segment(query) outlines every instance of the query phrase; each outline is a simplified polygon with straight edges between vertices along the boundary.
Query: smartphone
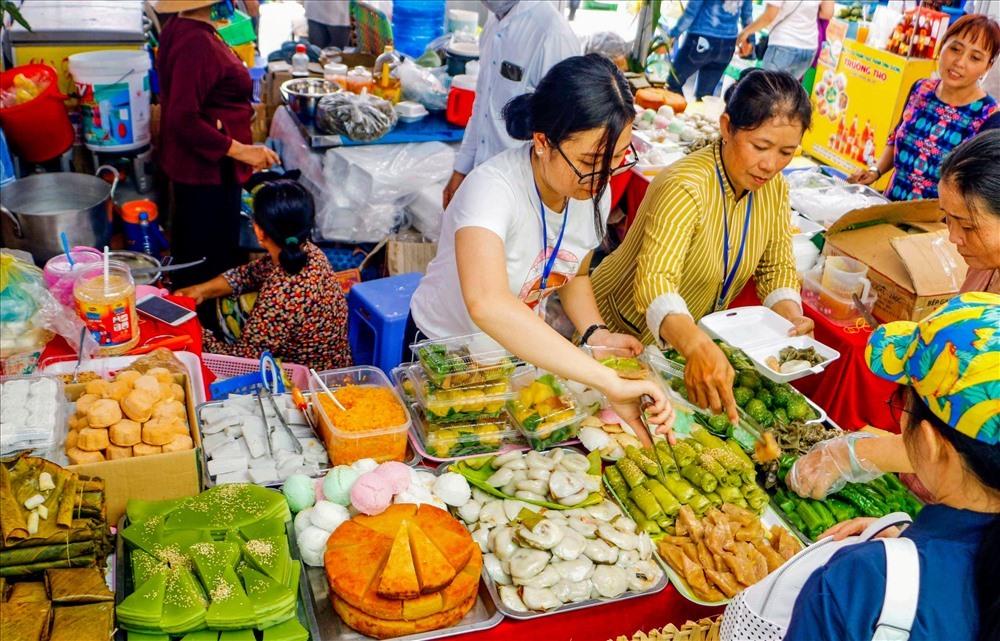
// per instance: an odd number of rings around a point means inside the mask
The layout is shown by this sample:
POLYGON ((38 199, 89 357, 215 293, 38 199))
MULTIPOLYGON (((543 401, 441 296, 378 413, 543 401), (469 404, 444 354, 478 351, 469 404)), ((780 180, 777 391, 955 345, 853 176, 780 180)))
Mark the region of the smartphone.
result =
POLYGON ((141 299, 137 302, 137 310, 144 315, 172 326, 177 326, 196 316, 196 312, 191 310, 153 294, 149 294, 141 299))

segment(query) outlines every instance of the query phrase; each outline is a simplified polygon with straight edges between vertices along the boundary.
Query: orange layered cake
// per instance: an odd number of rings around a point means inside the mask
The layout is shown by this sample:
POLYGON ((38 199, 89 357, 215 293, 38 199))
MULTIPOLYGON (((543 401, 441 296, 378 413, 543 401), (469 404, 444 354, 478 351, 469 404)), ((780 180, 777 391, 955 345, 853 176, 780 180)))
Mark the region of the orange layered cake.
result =
POLYGON ((445 511, 429 505, 400 504, 391 506, 381 514, 373 516, 359 515, 341 525, 329 539, 324 561, 334 607, 346 624, 358 631, 377 638, 389 638, 449 627, 459 622, 475 603, 482 566, 482 553, 465 528, 445 511))

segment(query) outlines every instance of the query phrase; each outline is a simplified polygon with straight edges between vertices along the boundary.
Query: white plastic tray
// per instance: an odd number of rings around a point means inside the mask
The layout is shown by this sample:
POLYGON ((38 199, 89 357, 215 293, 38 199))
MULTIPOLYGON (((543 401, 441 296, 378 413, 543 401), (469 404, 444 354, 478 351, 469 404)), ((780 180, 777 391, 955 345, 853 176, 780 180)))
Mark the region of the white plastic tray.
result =
POLYGON ((787 336, 793 324, 764 306, 753 306, 725 310, 703 317, 698 324, 711 336, 722 340, 744 351, 761 374, 776 382, 783 383, 822 372, 827 365, 840 357, 840 352, 808 336, 787 336), (782 374, 774 371, 764 363, 768 356, 777 356, 779 350, 788 346, 803 348, 813 347, 825 361, 808 369, 788 374, 782 374))
MULTIPOLYGON (((191 385, 194 406, 199 406, 207 401, 200 359, 197 355, 182 351, 174 351, 174 356, 185 366, 191 385)), ((107 379, 114 375, 118 371, 127 367, 143 356, 118 356, 116 357, 100 358, 84 361, 80 368, 80 372, 94 372, 107 379)), ((73 374, 76 367, 76 358, 68 360, 52 361, 43 364, 42 373, 47 374, 73 374)))
POLYGON ((826 230, 824 226, 809 219, 794 210, 791 216, 791 222, 793 229, 793 236, 801 236, 809 238, 826 230), (798 229, 796 233, 794 227, 798 229))

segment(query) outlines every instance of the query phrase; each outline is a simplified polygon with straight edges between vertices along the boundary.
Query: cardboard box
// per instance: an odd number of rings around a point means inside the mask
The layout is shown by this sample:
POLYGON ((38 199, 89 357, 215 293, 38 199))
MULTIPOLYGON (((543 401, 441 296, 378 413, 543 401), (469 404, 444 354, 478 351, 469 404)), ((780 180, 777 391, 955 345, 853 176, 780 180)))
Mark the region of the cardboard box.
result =
POLYGON ((966 276, 967 265, 950 240, 937 199, 891 203, 853 211, 846 214, 828 230, 824 255, 841 255, 856 259, 868 265, 872 290, 879 296, 872 313, 881 321, 908 320, 918 321, 957 295, 966 276))
MULTIPOLYGON (((188 423, 195 448, 186 451, 163 453, 149 456, 77 465, 68 465, 67 469, 83 475, 98 477, 104 479, 108 523, 116 524, 125 511, 128 499, 161 500, 197 495, 201 490, 201 440, 190 382, 187 376, 175 374, 174 379, 185 388, 185 400, 188 410, 188 423)), ((74 401, 84 393, 85 383, 66 384, 65 392, 68 400, 74 401)))

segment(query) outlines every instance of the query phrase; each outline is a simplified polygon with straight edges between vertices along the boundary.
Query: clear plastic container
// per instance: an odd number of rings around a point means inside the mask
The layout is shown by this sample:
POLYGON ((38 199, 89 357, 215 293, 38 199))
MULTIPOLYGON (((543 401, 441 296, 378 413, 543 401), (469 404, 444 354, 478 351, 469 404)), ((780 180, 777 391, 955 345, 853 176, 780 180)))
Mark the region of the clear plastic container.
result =
POLYGON ((310 376, 310 389, 313 395, 313 407, 319 432, 326 446, 332 466, 350 464, 363 458, 371 458, 379 462, 390 461, 405 461, 408 431, 411 425, 409 413, 395 389, 382 371, 372 366, 357 366, 349 368, 320 372, 310 376), (324 384, 342 403, 348 400, 337 393, 342 389, 353 386, 383 390, 387 392, 378 407, 379 416, 350 404, 345 405, 346 413, 337 406, 324 389, 324 384))
POLYGON ((616 371, 620 377, 630 380, 643 380, 649 376, 649 366, 643 362, 641 355, 637 357, 629 349, 598 346, 583 345, 581 349, 596 360, 616 371))
POLYGON ((428 339, 411 345, 411 349, 434 386, 445 389, 474 385, 508 378, 518 363, 515 357, 486 334, 480 333, 437 340, 428 339))
POLYGON ((544 450, 576 438, 578 434, 579 424, 585 415, 576 398, 563 380, 554 374, 544 374, 531 366, 516 373, 512 378, 512 387, 517 395, 508 402, 508 413, 531 447, 536 450, 544 450))
POLYGON ((0 377, 0 455, 5 456, 15 452, 31 449, 39 456, 50 459, 60 451, 67 429, 68 402, 65 395, 65 385, 59 377, 32 376, 28 377, 0 377))
POLYGON ((512 398, 509 377, 467 386, 446 389, 435 386, 422 368, 418 366, 410 369, 407 374, 412 383, 415 397, 420 407, 427 416, 428 420, 439 423, 464 422, 490 418, 496 418, 502 415, 506 401, 512 398))
POLYGON ((346 82, 346 88, 350 93, 361 94, 363 90, 367 90, 368 94, 373 92, 373 77, 370 71, 364 67, 356 66, 347 73, 346 82))
POLYGON ((73 291, 78 314, 100 346, 102 356, 109 356, 121 354, 130 350, 139 343, 139 329, 136 311, 136 291, 129 267, 122 261, 110 260, 107 279, 102 264, 92 265, 81 271, 73 291))
POLYGON ((348 68, 346 64, 340 63, 327 63, 324 68, 324 78, 328 81, 340 85, 344 90, 348 90, 347 81, 348 68))
POLYGON ((411 408, 414 430, 426 454, 436 459, 443 460, 497 452, 506 444, 516 443, 523 444, 524 440, 518 430, 512 426, 505 411, 497 418, 487 418, 455 423, 437 423, 429 420, 415 403, 411 408))
MULTIPOLYGON (((840 326, 855 325, 861 317, 860 313, 855 306, 852 298, 840 296, 822 286, 820 270, 811 270, 803 275, 802 297, 804 305, 808 305, 825 316, 834 324, 840 326)), ((875 292, 869 291, 867 295, 862 297, 862 301, 868 309, 872 309, 878 297, 875 292)))

